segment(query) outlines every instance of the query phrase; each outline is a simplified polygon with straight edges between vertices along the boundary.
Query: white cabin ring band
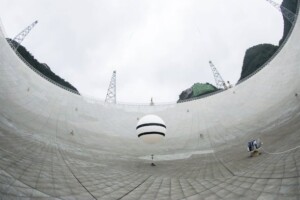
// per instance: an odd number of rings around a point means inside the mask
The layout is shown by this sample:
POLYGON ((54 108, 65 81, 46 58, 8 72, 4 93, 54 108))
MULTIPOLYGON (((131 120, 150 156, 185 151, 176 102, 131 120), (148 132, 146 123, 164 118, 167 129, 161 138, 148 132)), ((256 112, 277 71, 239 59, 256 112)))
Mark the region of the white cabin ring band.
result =
POLYGON ((164 136, 165 138, 165 134, 160 132, 143 132, 145 133, 141 133, 137 136, 140 137, 144 135, 155 135, 155 134, 164 136))
POLYGON ((160 126, 165 128, 167 127, 163 124, 157 123, 145 123, 147 124, 142 124, 137 126, 136 129, 136 130, 142 127, 149 126, 160 126))

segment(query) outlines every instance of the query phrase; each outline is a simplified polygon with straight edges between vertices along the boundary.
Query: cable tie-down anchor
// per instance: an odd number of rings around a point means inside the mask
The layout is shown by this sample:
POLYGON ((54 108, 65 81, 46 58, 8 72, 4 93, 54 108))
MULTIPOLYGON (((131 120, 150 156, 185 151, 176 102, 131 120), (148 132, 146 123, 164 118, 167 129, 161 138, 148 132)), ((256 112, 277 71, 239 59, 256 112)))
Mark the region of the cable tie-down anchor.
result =
POLYGON ((154 159, 154 155, 152 153, 151 156, 152 161, 151 166, 156 166, 153 161, 154 159))

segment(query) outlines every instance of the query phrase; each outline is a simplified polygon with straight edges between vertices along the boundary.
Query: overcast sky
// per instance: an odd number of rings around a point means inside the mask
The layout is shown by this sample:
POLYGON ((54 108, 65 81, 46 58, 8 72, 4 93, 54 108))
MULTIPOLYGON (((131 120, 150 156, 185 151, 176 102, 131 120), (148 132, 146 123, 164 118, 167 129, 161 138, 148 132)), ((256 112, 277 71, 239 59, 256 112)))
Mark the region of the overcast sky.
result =
MULTIPOLYGON (((113 70, 117 70, 117 101, 124 102, 148 103, 151 97, 157 102, 175 102, 181 92, 197 82, 206 82, 215 83, 208 61, 212 60, 224 79, 236 84, 240 76, 245 50, 252 46, 263 43, 269 43, 277 45, 283 33, 283 21, 281 13, 264 0, 100 0, 0 0, 0 17, 8 37, 13 37, 34 21, 39 20, 38 24, 23 42, 24 46, 41 62, 47 63, 55 73, 71 83, 83 94, 104 100, 113 70)), ((274 0, 279 4, 282 0, 274 0)))

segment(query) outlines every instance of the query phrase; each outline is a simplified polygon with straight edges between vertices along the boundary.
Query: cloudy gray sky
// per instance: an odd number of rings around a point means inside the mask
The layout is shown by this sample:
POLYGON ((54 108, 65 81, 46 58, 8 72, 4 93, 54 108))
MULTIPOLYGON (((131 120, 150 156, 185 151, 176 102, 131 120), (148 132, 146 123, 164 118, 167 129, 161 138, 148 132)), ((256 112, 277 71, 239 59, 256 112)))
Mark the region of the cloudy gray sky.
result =
MULTIPOLYGON (((71 83, 83 94, 99 99, 105 99, 107 90, 113 70, 117 70, 117 101, 122 102, 129 102, 148 103, 153 96, 155 102, 175 102, 180 92, 197 82, 209 82, 215 84, 208 62, 212 60, 225 80, 236 83, 240 76, 243 59, 246 49, 257 44, 265 43, 278 44, 283 32, 283 22, 281 13, 264 0, 100 0, 0 0, 0 17, 8 37, 13 37, 36 19, 39 23, 22 44, 41 62, 47 63, 54 72, 71 83)), ((273 0, 279 4, 282 0, 273 0)))

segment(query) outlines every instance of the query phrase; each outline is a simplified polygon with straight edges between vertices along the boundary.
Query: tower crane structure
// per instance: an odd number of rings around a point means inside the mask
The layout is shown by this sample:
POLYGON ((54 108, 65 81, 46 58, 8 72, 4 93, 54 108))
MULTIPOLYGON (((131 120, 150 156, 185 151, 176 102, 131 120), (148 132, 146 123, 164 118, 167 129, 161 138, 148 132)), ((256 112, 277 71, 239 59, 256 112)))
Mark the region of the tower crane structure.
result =
POLYGON ((296 14, 295 14, 291 11, 283 6, 282 6, 274 1, 272 0, 265 0, 268 2, 278 10, 281 12, 282 12, 283 16, 292 24, 296 23, 295 22, 296 16, 296 14))
POLYGON ((16 45, 11 45, 15 51, 16 51, 22 42, 26 37, 29 33, 34 27, 38 22, 37 20, 33 22, 33 23, 28 26, 22 31, 13 38, 13 39, 16 43, 16 45))
POLYGON ((225 81, 223 79, 215 66, 212 62, 213 61, 209 61, 209 64, 213 73, 215 80, 216 84, 216 87, 220 89, 228 89, 228 87, 226 85, 225 81))
POLYGON ((116 71, 113 71, 113 73, 109 86, 106 97, 105 102, 107 103, 116 104, 116 71))

